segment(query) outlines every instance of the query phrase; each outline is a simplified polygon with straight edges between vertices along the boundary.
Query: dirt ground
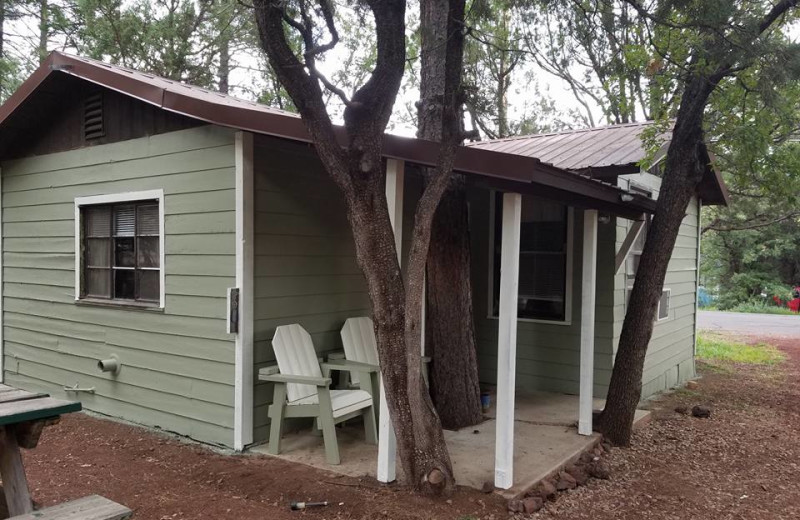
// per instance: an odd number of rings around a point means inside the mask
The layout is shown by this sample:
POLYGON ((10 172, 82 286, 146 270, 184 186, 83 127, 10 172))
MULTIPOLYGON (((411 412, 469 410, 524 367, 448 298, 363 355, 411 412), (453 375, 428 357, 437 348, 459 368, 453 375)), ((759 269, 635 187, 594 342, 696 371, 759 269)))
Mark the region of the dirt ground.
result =
MULTIPOLYGON (((658 401, 652 422, 636 433, 631 450, 613 449, 607 459, 613 475, 609 481, 591 480, 587 486, 565 493, 530 518, 583 519, 760 519, 800 518, 800 344, 797 340, 763 339, 786 351, 790 359, 780 367, 726 366, 700 366, 703 375, 698 391, 681 390, 658 401), (711 419, 698 419, 674 412, 676 406, 709 405, 713 410, 711 419)), ((261 456, 223 454, 136 427, 74 413, 46 431, 38 448, 25 452, 25 462, 34 499, 47 505, 97 493, 132 507, 136 519, 387 519, 397 520, 448 519, 460 520, 508 518, 503 499, 462 488, 446 502, 417 497, 397 486, 382 486, 370 479, 351 479, 261 456), (294 513, 288 509, 289 500, 329 500, 329 507, 294 513)))

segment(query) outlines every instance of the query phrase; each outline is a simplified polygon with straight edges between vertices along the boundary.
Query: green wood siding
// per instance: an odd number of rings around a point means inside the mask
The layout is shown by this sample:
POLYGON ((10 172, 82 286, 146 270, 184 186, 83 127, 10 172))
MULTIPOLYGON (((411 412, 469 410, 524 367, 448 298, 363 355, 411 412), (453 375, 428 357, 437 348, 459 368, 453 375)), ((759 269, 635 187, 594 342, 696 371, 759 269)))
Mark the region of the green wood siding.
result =
POLYGON ((144 138, 2 163, 4 301, 4 371, 5 383, 62 397, 80 399, 86 409, 169 430, 206 442, 230 446, 233 440, 234 337, 225 333, 226 289, 235 285, 235 214, 234 133, 228 129, 206 126, 144 138), (153 189, 164 189, 165 231, 166 306, 163 312, 88 305, 74 302, 74 197, 153 189), (95 363, 111 354, 119 356, 123 370, 116 376, 99 372, 95 363), (65 393, 61 387, 77 385, 82 388, 95 387, 95 393, 65 393))
MULTIPOLYGON (((582 210, 572 209, 573 230, 572 271, 572 310, 570 324, 553 324, 523 320, 518 320, 517 343, 517 366, 516 383, 520 389, 528 391, 549 391, 577 394, 579 388, 580 327, 583 215, 582 210)), ((497 320, 489 317, 490 272, 489 261, 490 250, 491 193, 485 190, 473 189, 469 192, 472 248, 472 275, 475 321, 478 343, 478 358, 481 382, 496 384, 497 364, 497 320)), ((598 286, 596 298, 596 321, 594 394, 601 397, 605 396, 610 378, 612 358, 611 342, 613 331, 612 283, 608 271, 608 257, 613 262, 613 236, 608 236, 607 226, 601 224, 599 228, 598 245, 598 286)))
MULTIPOLYGON (((698 218, 699 208, 697 199, 693 198, 682 221, 675 247, 669 263, 664 285, 671 292, 669 318, 656 322, 646 357, 642 382, 642 397, 646 398, 656 393, 678 385, 694 377, 694 352, 696 309, 696 287, 699 222, 698 218)), ((615 278, 614 305, 615 319, 613 344, 616 352, 626 307, 624 266, 615 278)), ((628 180, 650 188, 657 195, 660 184, 660 178, 646 173, 624 177, 620 181, 625 186, 628 180)), ((616 220, 616 247, 619 248, 626 235, 630 222, 621 218, 616 220)))
MULTIPOLYGON (((343 201, 336 186, 330 179, 316 156, 308 146, 257 136, 255 141, 254 162, 255 204, 255 257, 254 348, 255 370, 274 362, 271 340, 278 325, 298 323, 308 330, 320 355, 342 348, 339 331, 347 317, 371 315, 366 285, 356 261, 354 244, 343 201)), ((267 408, 272 399, 272 385, 258 382, 257 377, 254 401, 254 441, 266 441, 268 434, 267 408)))

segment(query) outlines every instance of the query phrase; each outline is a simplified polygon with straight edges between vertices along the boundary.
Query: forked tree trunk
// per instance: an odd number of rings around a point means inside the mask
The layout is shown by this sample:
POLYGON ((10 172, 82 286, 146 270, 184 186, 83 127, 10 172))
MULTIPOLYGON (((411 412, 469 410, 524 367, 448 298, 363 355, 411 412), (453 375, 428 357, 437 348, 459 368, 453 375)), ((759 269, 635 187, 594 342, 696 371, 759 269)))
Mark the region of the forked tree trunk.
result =
MULTIPOLYGON (((409 484, 428 493, 439 493, 451 489, 454 483, 451 464, 444 440, 442 428, 419 370, 421 364, 420 343, 420 305, 411 303, 416 295, 421 301, 423 272, 420 261, 410 263, 407 274, 408 286, 404 287, 386 207, 385 193, 382 186, 371 183, 345 196, 348 201, 348 216, 354 235, 358 262, 365 276, 373 310, 373 316, 381 361, 381 372, 386 390, 387 400, 395 428, 401 465, 409 484), (409 365, 417 369, 409 371, 409 365)), ((417 212, 418 219, 432 219, 433 208, 417 212)), ((428 248, 422 235, 413 241, 421 248, 428 248)))
MULTIPOLYGON (((440 423, 421 375, 421 315, 425 267, 434 213, 448 184, 458 142, 453 140, 452 131, 460 87, 461 47, 457 47, 458 55, 449 61, 443 97, 447 109, 441 111, 444 131, 436 167, 416 207, 405 284, 400 270, 385 194, 385 172, 382 166, 382 141, 405 67, 405 4, 403 0, 369 0, 365 2, 374 16, 377 39, 377 58, 371 77, 349 100, 337 88, 326 87, 344 100, 345 144, 340 142, 332 125, 323 100, 321 78, 314 65, 317 55, 336 44, 334 4, 320 1, 315 6, 335 40, 331 44, 317 45, 308 3, 301 2, 291 7, 300 10, 299 21, 292 18, 283 0, 255 0, 254 5, 260 38, 274 70, 300 112, 324 166, 343 194, 355 243, 358 263, 365 277, 372 306, 381 369, 384 379, 387 401, 397 438, 400 460, 407 482, 414 488, 430 493, 442 493, 454 486, 452 468, 440 423), (301 62, 287 40, 287 24, 303 36, 305 62, 301 62)), ((463 46, 463 34, 457 37, 463 46)))
MULTIPOLYGON (((432 397, 443 426, 449 430, 477 424, 481 420, 480 397, 472 304, 469 231, 465 188, 462 176, 453 176, 434 216, 427 261, 426 352, 431 358, 430 387, 432 397)), ((453 94, 460 98, 465 0, 426 0, 421 3, 421 30, 422 34, 421 75, 418 137, 432 141, 445 142, 444 146, 453 146, 461 141, 461 100, 451 101, 453 94)))
POLYGON ((431 395, 444 428, 457 429, 477 424, 482 420, 476 346, 473 319, 470 249, 470 235, 464 179, 460 175, 452 177, 450 185, 437 210, 434 220, 427 266, 426 353, 431 359, 429 378, 431 395))
POLYGON ((666 159, 665 175, 661 187, 655 215, 649 228, 623 324, 605 407, 598 420, 598 429, 616 445, 625 446, 630 444, 634 416, 641 394, 643 368, 648 345, 653 331, 655 316, 670 258, 688 205, 706 168, 702 122, 705 105, 715 85, 709 78, 695 76, 688 84, 682 100, 666 159))

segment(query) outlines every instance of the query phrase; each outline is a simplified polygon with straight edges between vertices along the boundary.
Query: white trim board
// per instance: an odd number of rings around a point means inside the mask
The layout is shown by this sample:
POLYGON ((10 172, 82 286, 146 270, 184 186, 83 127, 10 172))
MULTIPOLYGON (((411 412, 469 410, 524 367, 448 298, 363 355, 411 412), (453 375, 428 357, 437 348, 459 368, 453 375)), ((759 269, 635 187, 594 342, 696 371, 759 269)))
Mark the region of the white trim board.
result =
POLYGON ((495 486, 502 489, 509 489, 513 486, 514 446, 515 387, 516 366, 518 293, 519 277, 520 243, 522 196, 517 193, 504 193, 501 234, 502 235, 498 331, 496 429, 495 448, 495 486))
MULTIPOLYGON (((390 221, 394 234, 398 263, 402 263, 403 206, 405 170, 405 162, 389 158, 386 163, 386 183, 385 190, 390 221)), ((396 437, 386 399, 385 388, 381 381, 380 390, 379 435, 378 442, 377 480, 386 483, 396 480, 396 437)))
POLYGON ((159 307, 163 309, 165 305, 165 275, 166 271, 165 264, 165 231, 164 226, 165 220, 164 193, 163 189, 150 190, 78 197, 74 198, 74 226, 75 262, 75 290, 74 297, 76 301, 81 299, 81 262, 82 258, 81 251, 82 226, 81 215, 81 207, 85 206, 131 202, 146 200, 157 200, 159 208, 159 249, 160 258, 159 273, 160 295, 159 307))
POLYGON ((595 340, 597 270, 598 226, 598 210, 584 210, 582 272, 581 305, 580 352, 579 414, 578 433, 582 435, 592 435, 592 424, 594 381, 594 362, 595 340))
POLYGON ((236 266, 236 285, 239 289, 239 332, 235 335, 234 426, 234 450, 240 451, 253 442, 253 394, 254 390, 253 337, 254 318, 253 313, 254 298, 253 293, 254 280, 253 276, 254 260, 254 183, 253 160, 253 133, 236 132, 235 142, 236 266))

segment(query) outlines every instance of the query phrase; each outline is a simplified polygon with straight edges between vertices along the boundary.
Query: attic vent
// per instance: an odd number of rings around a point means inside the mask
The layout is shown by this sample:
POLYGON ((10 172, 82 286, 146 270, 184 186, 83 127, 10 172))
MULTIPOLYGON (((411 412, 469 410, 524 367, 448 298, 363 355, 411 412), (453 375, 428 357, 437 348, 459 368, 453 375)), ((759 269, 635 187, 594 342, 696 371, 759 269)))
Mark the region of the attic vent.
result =
POLYGON ((87 141, 99 138, 105 136, 103 120, 103 92, 98 92, 87 96, 85 101, 84 114, 84 138, 87 141))

